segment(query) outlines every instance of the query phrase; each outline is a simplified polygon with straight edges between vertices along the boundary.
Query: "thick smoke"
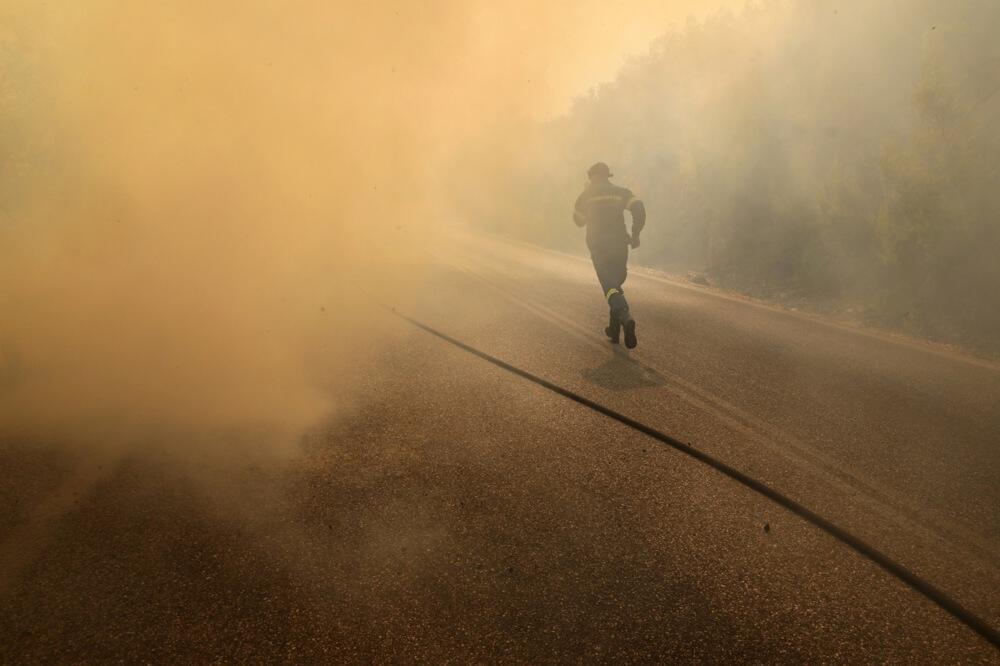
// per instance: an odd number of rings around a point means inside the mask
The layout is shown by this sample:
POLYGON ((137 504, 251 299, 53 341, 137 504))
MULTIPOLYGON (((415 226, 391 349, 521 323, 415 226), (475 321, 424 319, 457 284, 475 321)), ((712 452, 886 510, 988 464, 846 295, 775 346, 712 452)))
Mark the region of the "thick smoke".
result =
MULTIPOLYGON (((507 187, 506 209, 482 205, 482 192, 464 200, 468 219, 491 220, 494 228, 565 248, 581 248, 580 238, 567 212, 582 183, 584 168, 595 160, 609 161, 622 182, 645 198, 650 217, 637 261, 672 269, 706 271, 715 283, 760 297, 838 313, 881 326, 1000 351, 1000 311, 993 302, 1000 283, 1000 194, 997 165, 1000 160, 1000 44, 991 31, 1000 19, 1000 3, 975 0, 945 3, 928 0, 768 2, 667 32, 648 53, 631 61, 613 81, 596 88, 558 119, 522 130, 527 139, 488 170, 490 180, 507 187)), ((470 168, 499 153, 497 143, 488 141, 466 153, 470 168)))
MULTIPOLYGON (((19 440, 138 442, 150 438, 203 438, 229 431, 264 433, 283 442, 336 408, 384 335, 370 303, 381 298, 399 301, 419 285, 423 252, 451 207, 441 188, 444 159, 456 148, 485 135, 514 144, 512 120, 546 114, 594 77, 609 77, 625 52, 653 35, 650 20, 682 16, 692 3, 624 8, 597 2, 505 5, 441 0, 429 3, 118 2, 54 3, 9 0, 0 7, 0 406, 1 430, 19 440)), ((447 180, 447 188, 472 189, 471 184, 447 180)))
POLYGON ((393 147, 379 141, 361 150, 375 136, 369 114, 338 101, 358 86, 358 76, 335 57, 321 58, 322 39, 275 10, 246 6, 198 8, 193 4, 90 3, 85 7, 14 13, 14 29, 5 46, 10 82, 3 112, 16 123, 5 139, 19 150, 5 182, 3 262, 4 425, 66 439, 127 438, 220 428, 263 428, 282 436, 319 417, 329 406, 322 376, 334 373, 346 357, 364 357, 361 333, 345 312, 362 317, 354 281, 365 257, 379 256, 372 222, 392 207, 364 178, 393 147))

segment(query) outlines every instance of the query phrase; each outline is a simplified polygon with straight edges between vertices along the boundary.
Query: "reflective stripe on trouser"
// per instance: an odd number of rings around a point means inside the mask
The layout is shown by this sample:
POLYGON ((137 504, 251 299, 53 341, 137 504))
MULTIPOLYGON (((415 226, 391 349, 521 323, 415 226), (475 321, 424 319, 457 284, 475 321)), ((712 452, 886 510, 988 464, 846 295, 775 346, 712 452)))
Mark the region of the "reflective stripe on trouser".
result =
POLYGON ((594 266, 605 297, 609 304, 612 320, 627 321, 629 317, 629 308, 623 292, 622 286, 626 279, 627 272, 628 245, 616 245, 608 247, 602 246, 591 248, 591 255, 594 266))

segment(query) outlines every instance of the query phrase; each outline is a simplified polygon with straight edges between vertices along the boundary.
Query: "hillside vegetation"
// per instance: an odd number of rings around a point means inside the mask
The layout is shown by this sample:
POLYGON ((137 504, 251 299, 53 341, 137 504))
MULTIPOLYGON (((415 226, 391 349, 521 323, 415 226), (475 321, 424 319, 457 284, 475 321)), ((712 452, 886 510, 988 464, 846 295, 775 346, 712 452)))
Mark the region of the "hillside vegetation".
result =
POLYGON ((471 165, 491 164, 482 193, 464 188, 459 205, 464 217, 500 232, 563 249, 583 250, 581 235, 571 222, 571 206, 590 162, 606 160, 616 173, 615 181, 636 191, 646 202, 650 217, 636 261, 647 265, 704 271, 717 286, 820 310, 855 313, 860 320, 994 351, 1000 348, 1000 93, 1000 3, 989 0, 866 0, 862 2, 776 3, 753 7, 737 15, 725 14, 669 32, 643 56, 625 65, 617 78, 578 100, 565 115, 544 124, 519 127, 520 140, 470 145, 464 159, 471 165))

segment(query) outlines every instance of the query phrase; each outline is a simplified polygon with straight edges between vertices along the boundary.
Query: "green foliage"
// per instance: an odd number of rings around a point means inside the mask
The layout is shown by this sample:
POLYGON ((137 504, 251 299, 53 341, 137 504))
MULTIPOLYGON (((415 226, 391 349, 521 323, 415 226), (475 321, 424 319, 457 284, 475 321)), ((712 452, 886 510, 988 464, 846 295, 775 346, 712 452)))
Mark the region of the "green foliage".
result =
POLYGON ((806 301, 816 306, 866 309, 871 320, 925 334, 1000 348, 1000 130, 1000 44, 992 31, 1000 22, 1000 3, 980 0, 857 0, 844 2, 807 2, 751 7, 739 16, 724 14, 663 37, 647 54, 624 67, 618 78, 579 100, 565 116, 526 132, 515 158, 492 162, 503 176, 506 205, 498 220, 485 205, 469 217, 494 220, 494 228, 555 247, 578 247, 582 241, 570 220, 571 204, 581 185, 585 167, 598 159, 610 163, 619 181, 644 198, 650 215, 640 260, 653 265, 705 269, 721 285, 765 297, 806 301))

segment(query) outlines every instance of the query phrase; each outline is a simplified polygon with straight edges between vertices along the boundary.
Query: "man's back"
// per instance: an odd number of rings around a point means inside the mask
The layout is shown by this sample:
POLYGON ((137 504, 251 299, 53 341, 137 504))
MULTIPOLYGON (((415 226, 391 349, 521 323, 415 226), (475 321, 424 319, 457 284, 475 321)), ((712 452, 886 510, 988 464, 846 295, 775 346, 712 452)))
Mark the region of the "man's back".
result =
POLYGON ((629 237, 625 224, 624 211, 636 200, 631 191, 613 184, 607 180, 590 182, 576 200, 574 216, 580 226, 586 225, 588 246, 612 244, 613 245, 624 245, 628 243, 629 237))

